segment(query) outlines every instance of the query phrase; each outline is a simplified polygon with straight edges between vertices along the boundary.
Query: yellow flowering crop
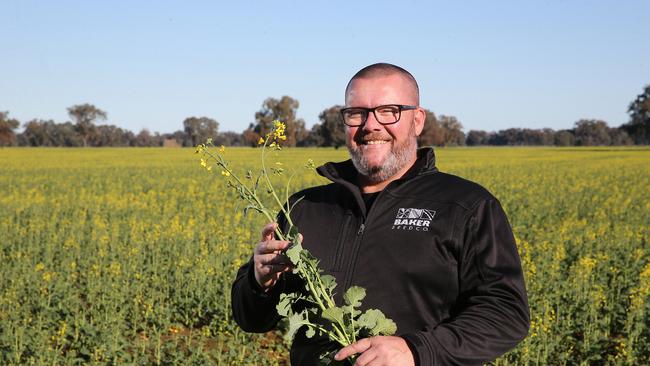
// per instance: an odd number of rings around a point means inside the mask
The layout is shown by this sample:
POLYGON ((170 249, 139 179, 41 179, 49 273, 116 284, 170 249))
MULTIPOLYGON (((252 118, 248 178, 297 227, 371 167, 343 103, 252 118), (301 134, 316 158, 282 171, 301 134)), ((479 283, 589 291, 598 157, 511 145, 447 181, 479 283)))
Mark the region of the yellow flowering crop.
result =
MULTIPOLYGON (((226 169, 207 159, 204 168, 211 166, 220 179, 196 169, 204 146, 195 149, 133 148, 79 149, 45 148, 0 148, 0 353, 0 365, 46 364, 51 365, 89 364, 100 365, 126 364, 287 365, 288 345, 274 332, 259 335, 244 333, 231 319, 228 297, 237 266, 249 259, 265 219, 255 215, 244 216, 234 203, 239 194, 227 183, 234 178, 219 173, 251 171, 251 179, 240 177, 251 184, 258 173, 259 148, 215 147, 215 152, 227 154, 229 164, 226 169)), ((515 233, 525 275, 533 324, 528 336, 510 353, 495 361, 495 365, 595 364, 650 365, 649 349, 650 283, 650 197, 650 147, 621 148, 442 148, 436 150, 439 169, 474 180, 489 189, 502 203, 515 233)), ((299 172, 291 179, 294 190, 328 182, 311 171, 298 169, 348 159, 346 150, 287 148, 282 150, 282 165, 275 165, 274 151, 269 153, 269 167, 299 172)), ((287 173, 271 176, 283 185, 291 178, 287 173)), ((264 194, 261 201, 270 206, 274 198, 264 194)), ((267 145, 285 140, 271 135, 267 145)))

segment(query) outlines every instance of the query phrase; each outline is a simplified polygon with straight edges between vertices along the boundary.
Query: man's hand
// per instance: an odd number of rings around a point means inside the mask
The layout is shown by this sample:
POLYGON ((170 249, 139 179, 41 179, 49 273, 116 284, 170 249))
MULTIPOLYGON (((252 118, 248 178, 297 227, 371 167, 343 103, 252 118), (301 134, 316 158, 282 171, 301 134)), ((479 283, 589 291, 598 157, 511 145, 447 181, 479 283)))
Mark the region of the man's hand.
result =
POLYGON ((376 336, 362 339, 342 349, 336 355, 334 359, 340 361, 352 355, 360 353, 361 354, 357 359, 354 366, 380 366, 384 365, 401 366, 415 366, 415 361, 410 349, 403 338, 392 336, 376 336))
POLYGON ((277 227, 277 223, 269 223, 262 229, 262 241, 258 243, 254 250, 254 273, 256 281, 265 292, 274 286, 279 278, 281 273, 285 272, 291 269, 291 263, 287 257, 280 253, 291 245, 288 241, 282 241, 274 240, 274 232, 277 227))

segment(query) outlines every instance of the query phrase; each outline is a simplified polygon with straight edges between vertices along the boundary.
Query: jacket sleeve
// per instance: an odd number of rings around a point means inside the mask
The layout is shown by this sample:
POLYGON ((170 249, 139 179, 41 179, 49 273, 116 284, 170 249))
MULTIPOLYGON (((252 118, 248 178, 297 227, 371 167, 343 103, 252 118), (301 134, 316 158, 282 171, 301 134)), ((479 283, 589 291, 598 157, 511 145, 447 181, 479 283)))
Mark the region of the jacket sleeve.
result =
MULTIPOLYGON (((280 295, 286 289, 293 291, 293 286, 286 287, 286 283, 296 281, 287 281, 286 277, 291 277, 290 274, 283 273, 276 284, 268 291, 264 292, 258 284, 254 276, 254 268, 253 257, 251 256, 250 260, 240 267, 232 286, 231 293, 231 305, 234 319, 239 326, 246 332, 265 332, 274 329, 280 318, 275 307, 279 301, 280 295)), ((277 217, 277 223, 282 231, 286 233, 287 223, 286 218, 280 213, 277 217)))
POLYGON ((527 335, 529 327, 529 309, 521 265, 514 238, 505 213, 496 199, 487 199, 479 202, 466 220, 464 231, 461 237, 461 257, 458 264, 459 292, 455 307, 451 310, 449 318, 431 328, 401 336, 406 340, 414 354, 417 365, 478 365, 493 360, 511 349, 527 335))
POLYGON ((249 332, 265 332, 274 328, 280 318, 276 310, 276 304, 278 303, 280 294, 284 287, 283 275, 280 279, 268 292, 264 292, 259 286, 254 278, 253 267, 253 261, 252 258, 239 269, 231 290, 231 305, 234 319, 243 330, 249 332))

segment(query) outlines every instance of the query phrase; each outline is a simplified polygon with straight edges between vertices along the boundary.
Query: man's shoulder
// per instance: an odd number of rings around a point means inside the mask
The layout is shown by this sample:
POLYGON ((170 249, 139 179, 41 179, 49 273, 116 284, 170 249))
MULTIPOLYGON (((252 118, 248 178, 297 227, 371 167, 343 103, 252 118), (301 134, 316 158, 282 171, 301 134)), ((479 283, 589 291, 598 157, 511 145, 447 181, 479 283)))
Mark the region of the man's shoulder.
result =
POLYGON ((475 207, 480 201, 497 200, 490 191, 480 184, 470 180, 453 174, 437 171, 436 173, 423 175, 418 178, 414 183, 419 196, 425 199, 428 199, 453 203, 468 209, 475 207))
POLYGON ((341 186, 334 183, 328 184, 309 187, 301 190, 295 193, 291 197, 291 201, 301 200, 305 201, 316 202, 328 202, 335 201, 341 193, 341 186))

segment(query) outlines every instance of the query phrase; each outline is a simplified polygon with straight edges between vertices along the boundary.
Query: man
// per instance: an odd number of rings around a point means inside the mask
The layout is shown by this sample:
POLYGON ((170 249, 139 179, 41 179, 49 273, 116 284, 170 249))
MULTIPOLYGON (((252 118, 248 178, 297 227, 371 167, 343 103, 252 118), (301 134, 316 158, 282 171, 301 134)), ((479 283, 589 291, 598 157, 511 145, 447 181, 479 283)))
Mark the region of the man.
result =
MULTIPOLYGON (((364 307, 380 309, 397 323, 397 336, 380 336, 363 339, 338 351, 335 358, 340 361, 356 353, 356 365, 413 365, 482 364, 503 354, 525 337, 529 326, 529 313, 522 271, 513 236, 506 217, 498 201, 480 185, 436 170, 433 149, 418 149, 416 140, 423 128, 426 113, 419 106, 419 91, 415 78, 405 70, 391 64, 373 64, 359 71, 349 82, 345 93, 346 108, 341 110, 346 127, 346 143, 352 159, 341 163, 328 163, 318 169, 319 173, 331 180, 332 184, 308 189, 295 195, 303 198, 295 207, 291 217, 304 237, 303 246, 321 261, 319 265, 336 278, 340 291, 334 298, 340 303, 343 291, 354 284, 367 290, 364 307)), ((274 223, 263 228, 262 240, 255 249, 252 260, 240 268, 232 290, 233 317, 244 330, 261 332, 273 329, 279 319, 274 307, 282 291, 290 292, 303 286, 290 271, 290 263, 280 252, 290 244, 273 238, 274 223)), ((323 350, 337 350, 326 338, 307 338, 299 332, 292 345, 291 362, 295 365, 314 365, 323 350)))

